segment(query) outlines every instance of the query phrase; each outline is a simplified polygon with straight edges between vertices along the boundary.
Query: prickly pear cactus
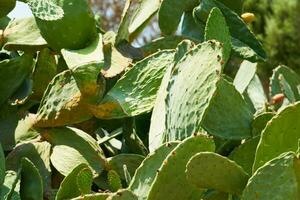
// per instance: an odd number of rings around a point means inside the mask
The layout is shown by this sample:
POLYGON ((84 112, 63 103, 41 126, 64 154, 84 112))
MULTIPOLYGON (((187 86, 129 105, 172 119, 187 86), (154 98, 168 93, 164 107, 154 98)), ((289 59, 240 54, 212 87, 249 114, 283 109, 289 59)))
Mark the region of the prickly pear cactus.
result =
MULTIPOLYGON (((274 71, 269 83, 261 73, 260 62, 265 61, 267 57, 261 43, 251 31, 251 25, 257 25, 255 19, 256 13, 243 13, 243 0, 161 0, 126 1, 116 32, 104 30, 102 24, 106 19, 94 15, 93 1, 85 0, 23 0, 31 9, 33 17, 12 20, 6 15, 14 8, 15 0, 1 0, 0 7, 0 199, 7 200, 15 199, 52 200, 68 199, 113 200, 235 200, 299 199, 300 167, 299 161, 300 143, 300 77, 286 66, 279 66, 274 71), (148 33, 149 24, 154 21, 158 18, 158 26, 151 27, 161 31, 161 37, 151 41, 145 40, 138 35, 148 33)), ((279 17, 285 18, 285 13, 279 17)))
POLYGON ((238 165, 233 161, 230 160, 215 153, 209 152, 202 152, 193 156, 189 161, 186 166, 186 171, 187 179, 193 184, 200 188, 215 189, 224 192, 232 194, 241 195, 243 190, 247 183, 249 177, 245 171, 238 165))
POLYGON ((62 8, 63 12, 63 18, 52 21, 50 21, 46 18, 47 19, 42 19, 38 16, 36 16, 36 21, 39 28, 43 37, 51 48, 57 51, 61 50, 62 48, 73 49, 80 49, 85 47, 96 38, 96 26, 93 14, 88 5, 88 2, 85 0, 58 0, 53 3, 62 8))
POLYGON ((196 135, 187 139, 177 146, 166 158, 159 169, 157 170, 155 179, 154 179, 147 199, 150 200, 176 199, 199 199, 204 189, 199 189, 193 185, 189 183, 184 172, 185 172, 185 167, 190 158, 195 154, 199 152, 208 151, 214 151, 215 146, 212 140, 206 136, 200 135, 196 135), (178 187, 180 184, 180 190, 174 190, 174 188, 178 187))
POLYGON ((266 163, 254 173, 252 177, 250 178, 246 187, 243 193, 242 199, 248 200, 257 199, 299 199, 299 158, 297 158, 293 152, 288 152, 282 154, 279 156, 266 163), (286 184, 281 185, 285 182, 286 184))

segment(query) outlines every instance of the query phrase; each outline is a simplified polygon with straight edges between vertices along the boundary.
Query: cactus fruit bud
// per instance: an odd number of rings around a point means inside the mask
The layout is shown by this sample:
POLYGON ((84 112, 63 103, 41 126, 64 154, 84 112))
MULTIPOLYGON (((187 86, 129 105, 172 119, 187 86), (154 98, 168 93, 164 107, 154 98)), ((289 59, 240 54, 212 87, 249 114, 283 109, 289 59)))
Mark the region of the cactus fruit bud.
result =
POLYGON ((272 97, 271 104, 276 104, 281 103, 284 99, 285 98, 284 94, 280 93, 281 94, 276 94, 276 95, 272 97))
POLYGON ((241 16, 241 17, 246 24, 248 24, 252 23, 255 19, 255 15, 252 13, 250 13, 246 12, 248 13, 243 13, 241 16))

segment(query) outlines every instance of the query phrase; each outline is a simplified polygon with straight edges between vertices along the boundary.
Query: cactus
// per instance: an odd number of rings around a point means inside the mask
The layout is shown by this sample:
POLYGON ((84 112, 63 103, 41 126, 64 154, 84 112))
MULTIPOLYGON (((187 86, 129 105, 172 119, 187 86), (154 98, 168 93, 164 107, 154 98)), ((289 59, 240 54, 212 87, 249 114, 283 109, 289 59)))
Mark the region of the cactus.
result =
POLYGON ((15 92, 25 79, 31 72, 33 65, 33 56, 30 54, 24 54, 21 56, 13 59, 0 61, 0 77, 2 81, 0 85, 1 94, 0 95, 0 105, 1 105, 15 92), (7 86, 8 85, 11 87, 7 88, 7 86))
MULTIPOLYGON (((290 89, 295 98, 295 100, 299 100, 300 96, 300 94, 297 87, 300 83, 300 78, 294 71, 289 68, 285 66, 279 66, 273 70, 273 73, 271 78, 270 79, 270 96, 272 97, 279 94, 283 93, 282 80, 279 78, 282 77, 281 79, 285 79, 285 82, 291 87, 290 89)), ((278 102, 276 106, 275 106, 278 110, 282 104, 282 102, 278 102)))
POLYGON ((102 149, 98 146, 96 141, 92 137, 86 133, 78 129, 69 127, 65 127, 61 128, 56 128, 46 129, 41 132, 40 133, 43 138, 53 145, 51 157, 50 157, 52 165, 63 175, 68 175, 74 167, 82 163, 88 164, 93 171, 93 175, 100 173, 106 168, 106 160, 103 155, 102 149), (69 160, 65 163, 64 159, 69 160))
POLYGON ((0 186, 0 197, 6 200, 11 199, 21 200, 20 193, 20 171, 17 172, 9 170, 5 172, 5 180, 3 184, 3 185, 0 186))
POLYGON ((234 85, 238 91, 242 94, 243 94, 254 77, 256 73, 256 69, 257 63, 252 63, 248 61, 244 61, 241 65, 237 73, 233 82, 234 85))
POLYGON ((238 139, 249 138, 251 135, 250 129, 252 118, 252 113, 248 106, 240 94, 235 89, 233 85, 225 80, 221 75, 222 66, 221 59, 222 61, 220 44, 213 41, 209 41, 201 44, 186 54, 184 58, 177 64, 173 72, 168 88, 168 95, 166 101, 167 108, 166 127, 166 131, 165 141, 173 141, 179 139, 183 139, 204 128, 210 134, 227 139, 238 139), (234 119, 230 124, 226 122, 227 118, 234 119), (228 101, 223 100, 227 98, 232 100, 228 101), (191 65, 192 67, 187 68, 186 65, 191 65), (185 111, 181 110, 184 106, 185 111), (233 107, 238 108, 234 111, 233 107), (231 99, 234 95, 234 101, 231 99), (184 91, 185 95, 181 95, 184 91), (209 57, 209 60, 204 58, 209 57), (218 126, 218 123, 223 124, 218 126), (196 63, 199 65, 192 65, 196 63))
POLYGON ((299 160, 293 152, 288 152, 282 154, 266 163, 256 171, 253 175, 249 180, 247 185, 243 193, 242 199, 246 200, 259 199, 295 199, 299 198, 299 160))
POLYGON ((56 5, 54 0, 27 0, 27 3, 31 9, 32 12, 34 16, 42 20, 51 21, 58 20, 64 17, 64 12, 62 8, 60 6, 56 5))
MULTIPOLYGON (((151 152, 163 144, 165 135, 166 112, 166 110, 165 99, 167 95, 167 89, 172 70, 174 66, 173 64, 170 64, 167 69, 163 78, 159 89, 157 93, 157 96, 154 107, 152 112, 150 129, 149 132, 149 148, 151 152)), ((193 47, 193 43, 189 42, 188 40, 184 40, 177 46, 176 53, 174 58, 174 62, 176 63, 180 61, 185 54, 186 53, 193 47)))
POLYGON ((298 123, 292 123, 294 124, 289 123, 291 119, 297 119, 300 115, 299 110, 300 104, 296 102, 296 104, 288 106, 279 113, 268 123, 266 127, 262 133, 259 144, 257 148, 254 165, 253 166, 253 173, 260 167, 270 160, 276 157, 285 152, 292 151, 297 151, 298 147, 299 132, 298 131, 298 123))
POLYGON ((143 0, 145 1, 141 1, 138 5, 138 8, 135 9, 130 19, 130 23, 128 26, 129 37, 130 39, 131 40, 137 36, 142 30, 143 28, 155 14, 158 10, 160 6, 160 1, 158 0, 143 0))
POLYGON ((104 65, 103 61, 104 57, 102 49, 103 49, 102 39, 102 35, 100 33, 98 36, 90 45, 83 49, 76 50, 62 49, 61 52, 64 59, 67 65, 70 70, 74 69, 79 66, 82 66, 88 64, 95 63, 100 65, 104 65))
POLYGON ((87 164, 80 164, 74 168, 64 179, 62 182, 58 191, 55 199, 57 200, 70 199, 79 196, 91 193, 92 177, 93 179, 92 172, 87 164))
POLYGON ((147 200, 180 199, 199 199, 203 190, 197 188, 188 182, 185 176, 185 167, 189 159, 195 154, 199 152, 208 151, 214 151, 215 146, 211 138, 201 135, 196 135, 185 140, 180 144, 167 156, 165 160, 161 166, 157 171, 157 175, 153 181, 147 200), (173 190, 180 185, 180 190, 173 190))
POLYGON ((21 188, 20 193, 20 197, 23 199, 29 199, 38 200, 43 199, 43 185, 42 178, 38 170, 30 160, 24 157, 21 161, 21 182, 20 186, 21 188))
POLYGON ((255 138, 255 136, 260 136, 263 130, 266 126, 269 121, 271 120, 274 115, 275 114, 270 112, 266 112, 264 113, 263 113, 259 115, 257 115, 254 119, 252 123, 252 134, 255 138))
POLYGON ((126 117, 135 116, 143 113, 148 112, 153 108, 156 95, 158 89, 162 79, 168 65, 172 63, 174 55, 174 51, 170 50, 165 50, 148 57, 143 60, 139 62, 131 69, 124 74, 123 78, 119 80, 113 88, 109 91, 101 102, 96 106, 92 108, 92 111, 95 116, 102 119, 107 119, 122 118, 126 117), (136 83, 140 83, 137 86, 136 83))
POLYGON ((125 176, 123 168, 124 165, 126 165, 128 171, 131 176, 133 176, 135 172, 135 170, 139 167, 141 163, 144 159, 144 157, 140 155, 134 154, 120 154, 110 158, 107 160, 108 164, 108 168, 112 169, 113 170, 117 173, 118 173, 121 179, 124 180, 125 180, 125 176))
POLYGON ((243 190, 247 183, 249 177, 245 171, 238 165, 233 161, 230 160, 215 153, 209 152, 200 152, 202 153, 195 154, 189 161, 186 166, 186 174, 188 181, 193 184, 200 188, 215 189, 224 192, 232 194, 241 195, 243 190))
POLYGON ((173 143, 168 143, 161 146, 157 149, 149 156, 145 159, 137 170, 128 188, 135 194, 138 196, 138 199, 147 199, 150 189, 152 184, 155 179, 157 172, 170 152, 178 145, 178 142, 171 142, 173 143), (144 184, 139 184, 142 182, 144 184))
POLYGON ((122 186, 122 185, 120 177, 117 172, 113 170, 109 170, 107 175, 109 184, 111 189, 111 191, 115 192, 123 187, 122 186))
POLYGON ((254 162, 256 151, 257 146, 260 139, 260 137, 259 136, 250 139, 246 141, 232 151, 228 157, 242 167, 247 174, 250 175, 252 174, 252 167, 254 162))
MULTIPOLYGON (((248 27, 256 26, 258 21, 251 22, 254 17, 251 13, 243 13, 243 1, 239 0, 160 0, 127 1, 117 32, 102 30, 94 17, 87 0, 22 0, 30 6, 34 17, 24 19, 10 20, 6 15, 10 10, 6 0, 0 2, 0 199, 35 199, 148 200, 197 200, 298 199, 300 174, 299 167, 300 137, 299 133, 300 103, 300 78, 295 72, 282 65, 275 69, 269 85, 264 79, 260 80, 260 62, 266 60, 266 52, 248 27), (161 29, 162 37, 150 42, 146 41, 139 47, 141 40, 135 40, 156 13, 158 17, 158 24, 161 29)), ((294 0, 286 6, 296 5, 294 0)))
POLYGON ((53 79, 57 72, 57 67, 55 57, 52 53, 48 48, 44 48, 46 49, 41 50, 39 54, 38 55, 36 64, 34 69, 33 78, 33 89, 32 87, 33 94, 31 98, 39 100, 43 97, 43 94, 46 89, 49 82, 53 79))
POLYGON ((205 41, 212 40, 216 40, 222 43, 223 45, 223 59, 224 65, 225 65, 230 57, 231 53, 231 39, 229 29, 227 25, 224 17, 221 11, 217 8, 213 8, 211 11, 206 23, 205 32, 205 41))
POLYGON ((102 97, 104 90, 104 83, 98 83, 98 75, 100 71, 101 66, 95 63, 79 66, 72 70, 67 70, 55 76, 49 85, 45 92, 38 111, 38 120, 35 126, 40 127, 50 127, 73 124, 79 123, 89 119, 93 116, 91 111, 89 110, 89 106, 95 105, 98 98, 102 97), (55 105, 52 104, 56 101, 55 105), (74 113, 78 113, 75 116, 74 113))
POLYGON ((266 95, 261 81, 257 74, 256 74, 250 82, 247 88, 247 96, 249 97, 250 101, 250 103, 256 111, 258 113, 264 112, 266 109, 266 105, 268 102, 267 95, 266 95))
POLYGON ((227 7, 223 4, 216 0, 203 0, 199 6, 194 9, 194 15, 197 21, 205 22, 211 9, 218 7, 222 12, 226 20, 230 33, 232 37, 232 47, 234 52, 238 55, 244 59, 254 62, 264 60, 266 59, 266 54, 261 45, 254 35, 239 16, 239 15, 232 11, 227 7))
POLYGON ((7 155, 6 160, 6 170, 12 170, 16 172, 18 172, 20 169, 22 165, 22 158, 25 157, 29 159, 34 165, 38 170, 42 178, 44 191, 48 192, 50 187, 51 181, 51 176, 50 157, 50 153, 51 147, 49 143, 45 142, 32 142, 28 143, 24 143, 19 145, 15 148, 7 155))
POLYGON ((92 12, 88 6, 88 2, 85 0, 56 0, 57 6, 61 7, 64 13, 62 18, 54 21, 50 21, 42 19, 35 17, 38 26, 44 39, 46 40, 48 44, 53 50, 58 51, 64 48, 76 50, 86 47, 92 41, 96 38, 96 26, 94 18, 92 12))
POLYGON ((47 44, 47 43, 41 35, 36 23, 35 19, 32 17, 28 17, 30 18, 12 20, 5 29, 3 35, 4 33, 4 48, 8 50, 15 50, 36 51, 41 50, 48 45, 47 44))
POLYGON ((179 0, 163 0, 160 7, 158 15, 159 19, 159 25, 162 32, 167 35, 170 35, 176 31, 178 26, 180 22, 181 17, 183 13, 192 10, 196 5, 197 7, 198 1, 196 0, 181 1, 179 0))

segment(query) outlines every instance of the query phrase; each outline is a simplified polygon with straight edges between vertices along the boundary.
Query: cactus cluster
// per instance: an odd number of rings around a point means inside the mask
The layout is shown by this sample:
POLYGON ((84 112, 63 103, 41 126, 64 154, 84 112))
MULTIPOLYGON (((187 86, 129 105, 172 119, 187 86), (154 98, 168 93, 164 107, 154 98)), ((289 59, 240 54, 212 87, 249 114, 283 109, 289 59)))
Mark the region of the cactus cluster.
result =
POLYGON ((5 16, 13 7, 15 1, 5 0, 0 5, 0 91, 0 199, 49 200, 85 199, 104 200, 264 200, 272 199, 286 200, 300 200, 300 163, 299 158, 300 146, 300 78, 293 70, 283 65, 275 68, 269 82, 270 88, 267 94, 257 73, 257 64, 266 60, 267 56, 260 42, 248 27, 253 20, 253 13, 243 13, 243 0, 161 0, 141 0, 134 9, 130 0, 126 2, 118 32, 101 32, 95 21, 93 14, 86 0, 30 0, 25 2, 32 8, 33 17, 15 20, 5 16), (159 24, 163 37, 137 48, 131 44, 154 15, 158 15, 159 24), (239 71, 233 74, 227 72, 235 64, 239 71))

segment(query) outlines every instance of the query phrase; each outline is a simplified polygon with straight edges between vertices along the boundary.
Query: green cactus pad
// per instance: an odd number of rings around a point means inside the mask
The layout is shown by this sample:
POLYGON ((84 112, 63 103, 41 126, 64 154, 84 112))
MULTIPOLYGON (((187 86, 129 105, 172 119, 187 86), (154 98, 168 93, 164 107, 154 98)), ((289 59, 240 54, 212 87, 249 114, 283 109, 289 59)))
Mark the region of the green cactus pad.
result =
POLYGON ((185 12, 183 16, 181 29, 181 33, 184 37, 191 38, 197 42, 202 42, 204 41, 205 29, 205 23, 200 22, 196 22, 194 19, 192 10, 188 12, 185 12))
POLYGON ((22 114, 18 112, 17 106, 10 106, 6 104, 3 104, 0 108, 1 108, 0 117, 0 127, 1 131, 0 138, 0 142, 4 151, 11 151, 15 146, 15 140, 14 135, 16 127, 20 119, 19 115, 22 114))
POLYGON ((34 125, 37 127, 50 127, 61 126, 69 124, 73 124, 82 122, 92 118, 92 114, 89 112, 87 104, 83 100, 82 94, 71 71, 65 71, 55 76, 48 86, 41 101, 41 102, 37 115, 38 113, 37 123, 34 125))
POLYGON ((230 57, 231 53, 231 38, 228 26, 227 25, 224 17, 221 11, 217 8, 213 8, 210 13, 208 19, 206 23, 205 32, 205 41, 212 40, 216 40, 222 43, 223 45, 223 59, 224 65, 225 65, 230 57))
POLYGON ((5 17, 9 12, 13 10, 16 4, 16 0, 2 0, 0 3, 0 18, 5 17))
POLYGON ((256 74, 250 82, 247 89, 247 94, 257 112, 259 113, 265 110, 266 109, 266 105, 268 102, 268 100, 263 87, 262 83, 259 78, 256 74))
POLYGON ((193 184, 200 188, 214 189, 228 193, 233 194, 240 195, 247 183, 249 177, 245 171, 238 165, 233 161, 232 161, 227 158, 211 152, 202 152, 193 156, 189 161, 186 166, 186 175, 188 180, 193 184))
POLYGON ((21 161, 21 167, 22 165, 21 174, 20 194, 21 199, 26 199, 39 200, 43 199, 43 185, 42 178, 38 170, 35 166, 29 159, 25 158, 24 157, 21 161))
POLYGON ((130 0, 126 0, 125 3, 125 7, 124 5, 123 12, 121 18, 121 19, 116 36, 115 41, 115 45, 117 46, 122 42, 125 40, 125 41, 129 41, 129 32, 128 28, 130 21, 132 12, 130 8, 132 5, 132 1, 130 0))
POLYGON ((112 170, 109 170, 107 174, 107 176, 108 182, 112 192, 115 192, 123 187, 122 186, 121 180, 119 175, 116 171, 112 170))
POLYGON ((208 105, 201 121, 201 125, 209 134, 225 139, 239 140, 240 139, 246 139, 251 137, 251 125, 253 118, 253 114, 250 108, 241 95, 230 82, 226 81, 223 77, 217 83, 215 92, 208 105))
POLYGON ((102 40, 102 37, 100 33, 97 38, 87 47, 83 49, 78 50, 74 50, 62 49, 61 52, 66 63, 69 69, 73 69, 79 66, 85 65, 91 63, 103 64, 104 60, 102 40))
POLYGON ((41 136, 46 140, 50 142, 53 146, 51 157, 51 162, 58 171, 65 176, 69 174, 74 167, 82 163, 88 164, 90 168, 92 168, 94 175, 101 172, 106 166, 106 160, 101 149, 97 143, 91 136, 84 132, 78 129, 69 127, 64 127, 58 128, 47 129, 41 132, 41 136))
POLYGON ((297 120, 300 119, 300 103, 296 103, 287 107, 270 120, 262 133, 260 141, 256 152, 255 161, 253 167, 253 173, 260 167, 270 160, 278 156, 283 153, 288 151, 292 151, 296 152, 298 148, 298 141, 300 137, 299 129, 300 123, 297 123, 297 120), (294 121, 294 124, 289 122, 294 121))
POLYGON ((261 45, 254 35, 249 29, 242 19, 238 15, 223 4, 216 0, 202 0, 200 5, 194 9, 194 16, 198 21, 205 22, 209 12, 215 7, 218 7, 222 12, 225 17, 228 26, 232 37, 232 42, 231 40, 233 50, 236 54, 243 58, 254 62, 258 60, 266 60, 266 54, 261 45), (202 15, 204 11, 204 16, 202 15))
POLYGON ((29 99, 29 98, 32 93, 33 82, 30 76, 27 76, 23 82, 9 99, 8 102, 11 105, 24 105, 29 99))
POLYGON ((41 100, 46 89, 51 80, 52 80, 57 73, 57 67, 55 57, 51 51, 47 48, 45 48, 38 53, 37 61, 34 70, 32 80, 33 78, 33 93, 31 98, 38 100, 41 100))
POLYGON ((176 65, 173 71, 172 77, 168 87, 168 95, 166 101, 167 108, 166 126, 167 130, 166 134, 165 141, 181 140, 204 128, 211 134, 220 137, 227 139, 241 139, 251 137, 250 127, 252 119, 252 114, 243 98, 235 89, 233 85, 221 77, 222 64, 221 63, 221 54, 222 50, 219 43, 213 41, 209 41, 201 44, 186 54, 184 58, 176 65))
POLYGON ((161 146, 157 149, 144 160, 140 166, 136 171, 128 188, 136 195, 137 195, 140 200, 146 200, 150 191, 151 186, 156 176, 157 172, 157 171, 161 166, 163 162, 168 155, 178 144, 178 142, 171 142, 173 143, 168 143, 161 146), (139 184, 142 183, 144 184, 139 184))
POLYGON ((259 136, 250 139, 246 141, 242 144, 232 151, 228 157, 242 167, 245 171, 247 173, 250 175, 252 174, 252 167, 254 162, 256 150, 260 138, 259 136))
POLYGON ((49 85, 45 92, 38 111, 38 120, 35 126, 38 127, 53 127, 66 125, 79 123, 87 120, 92 118, 92 114, 89 110, 89 106, 95 104, 98 99, 101 99, 106 85, 102 82, 98 81, 98 76, 102 67, 95 63, 93 64, 89 64, 77 67, 77 68, 71 71, 67 70, 55 76, 49 85))
POLYGON ((252 124, 252 135, 255 136, 260 136, 262 132, 266 126, 269 121, 271 120, 274 115, 274 113, 268 112, 267 112, 256 116, 253 121, 252 124))
POLYGON ((172 70, 175 64, 175 63, 179 62, 182 58, 194 45, 191 41, 187 40, 183 40, 177 47, 176 52, 174 59, 174 64, 170 64, 167 69, 164 75, 162 82, 158 91, 151 117, 151 121, 149 133, 149 148, 150 152, 151 152, 163 144, 164 136, 165 132, 166 112, 165 97, 166 99, 167 93, 167 89, 169 81, 171 76, 172 70))
POLYGON ((122 77, 106 95, 100 104, 92 108, 93 113, 97 118, 104 119, 110 119, 127 117, 132 116, 136 116, 143 113, 150 112, 154 105, 158 90, 165 72, 167 68, 173 61, 174 55, 174 51, 170 50, 165 50, 152 55, 137 63, 128 71, 122 77))
POLYGON ((158 38, 154 40, 150 43, 146 44, 145 45, 141 47, 141 49, 145 55, 150 55, 160 50, 167 49, 175 49, 178 45, 180 43, 184 40, 189 39, 191 38, 187 38, 182 36, 173 35, 175 36, 167 36, 158 38))
POLYGON ((33 127, 33 126, 36 121, 36 115, 34 114, 27 114, 20 119, 18 121, 17 127, 15 128, 14 135, 15 143, 17 144, 21 142, 28 141, 29 141, 35 138, 40 135, 39 134, 38 131, 34 130, 33 127))
POLYGON ((10 96, 14 94, 14 93, 23 82, 27 76, 31 73, 33 66, 33 56, 29 54, 23 54, 22 56, 14 58, 10 60, 4 60, 0 62, 0 79, 2 80, 0 86, 0 105, 2 105, 10 96))
POLYGON ((206 136, 200 135, 196 135, 198 136, 191 137, 187 139, 178 145, 167 157, 164 161, 161 167, 157 171, 156 177, 153 181, 147 200, 163 200, 167 199, 171 200, 180 199, 186 199, 193 200, 200 199, 203 190, 197 188, 188 182, 185 175, 186 164, 193 155, 199 152, 208 151, 215 151, 214 141, 206 136))
POLYGON ((296 155, 292 152, 284 153, 268 162, 258 169, 249 180, 247 185, 243 193, 242 200, 261 200, 270 199, 274 200, 295 199, 299 199, 299 180, 296 173, 299 173, 299 159, 294 156, 296 155))
POLYGON ((55 4, 55 0, 28 0, 27 3, 29 6, 34 16, 42 20, 50 21, 54 20, 58 20, 62 18, 64 16, 64 12, 62 8, 55 4))
POLYGON ((172 76, 168 86, 168 95, 166 98, 167 115, 166 116, 166 127, 167 131, 165 140, 168 141, 181 140, 200 130, 200 124, 202 116, 207 106, 207 103, 211 98, 216 88, 216 82, 218 81, 222 68, 221 61, 222 49, 220 43, 210 41, 199 45, 195 48, 187 53, 176 65, 172 71, 172 76))
POLYGON ((51 145, 47 142, 31 142, 29 143, 24 143, 19 145, 12 151, 7 155, 6 160, 6 169, 8 170, 12 170, 17 172, 21 167, 21 162, 23 157, 27 157, 35 166, 38 170, 42 178, 43 182, 43 184, 44 192, 48 192, 50 188, 51 184, 51 177, 50 156, 51 145))
MULTIPOLYGON (((104 67, 102 73, 105 78, 114 78, 116 77, 125 71, 125 69, 129 68, 133 61, 131 57, 129 56, 125 56, 125 54, 124 53, 128 54, 130 52, 128 51, 126 52, 121 52, 115 45, 115 40, 116 36, 114 32, 109 31, 104 34, 103 39, 103 46, 104 62, 105 60, 104 67)), ((128 45, 126 44, 119 44, 119 47, 125 47, 128 45)))
POLYGON ((20 172, 17 172, 8 170, 8 171, 5 172, 5 182, 0 187, 0 195, 1 199, 6 200, 12 199, 13 200, 21 200, 20 193, 19 195, 20 189, 20 172))
POLYGON ((144 159, 144 156, 143 156, 136 154, 119 154, 115 156, 114 157, 108 158, 108 167, 118 173, 121 179, 125 180, 125 176, 123 166, 126 165, 127 169, 128 170, 131 177, 133 176, 136 170, 140 165, 144 159))
POLYGON ((256 73, 257 65, 257 63, 252 63, 246 60, 240 65, 240 67, 237 73, 233 82, 233 83, 237 90, 238 91, 242 94, 243 94, 254 77, 256 73))
POLYGON ((93 180, 92 172, 89 167, 88 165, 83 163, 84 164, 80 164, 73 169, 64 179, 61 184, 56 196, 55 200, 61 200, 70 199, 79 196, 91 193, 92 180, 93 180))
POLYGON ((270 96, 272 97, 280 93, 284 93, 283 92, 279 77, 282 76, 289 85, 291 88, 296 99, 299 100, 300 100, 300 95, 297 86, 300 85, 300 78, 298 74, 297 74, 291 69, 285 66, 279 66, 273 70, 273 74, 270 80, 270 96))
POLYGON ((91 42, 95 39, 97 35, 96 30, 96 25, 93 14, 88 5, 87 0, 57 0, 57 5, 63 9, 64 13, 63 18, 53 21, 49 21, 40 19, 36 17, 36 21, 42 35, 52 49, 58 51, 63 48, 70 49, 78 49, 85 48, 91 42))
POLYGON ((160 1, 158 0, 145 0, 140 2, 139 1, 138 7, 134 12, 132 15, 128 28, 128 30, 130 38, 131 39, 133 38, 140 33, 145 25, 155 14, 158 10, 160 6, 160 1))
POLYGON ((36 23, 34 17, 28 17, 30 18, 16 19, 11 21, 8 25, 4 31, 4 42, 5 40, 4 48, 8 50, 12 50, 33 51, 37 51, 42 49, 46 47, 47 43, 41 35, 36 23))
POLYGON ((191 11, 194 7, 198 5, 198 0, 188 0, 184 1, 178 0, 162 0, 158 15, 159 21, 159 26, 164 35, 170 35, 176 32, 182 16, 184 12, 189 11, 191 11))
POLYGON ((294 91, 292 89, 291 85, 287 82, 282 74, 280 74, 279 78, 281 87, 282 89, 282 91, 284 95, 290 103, 295 103, 296 101, 296 96, 299 96, 299 91, 296 92, 298 93, 294 93, 294 91))

